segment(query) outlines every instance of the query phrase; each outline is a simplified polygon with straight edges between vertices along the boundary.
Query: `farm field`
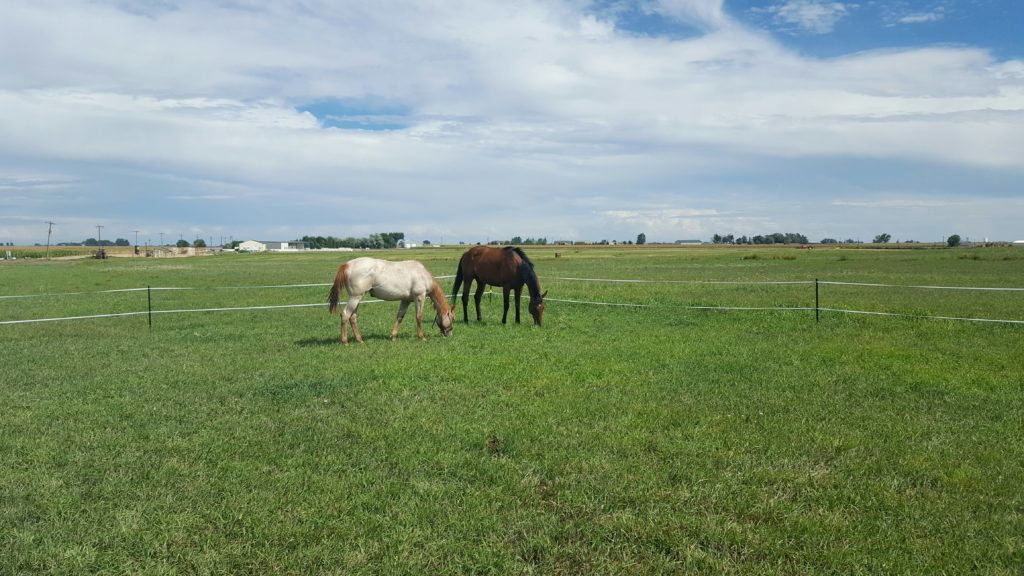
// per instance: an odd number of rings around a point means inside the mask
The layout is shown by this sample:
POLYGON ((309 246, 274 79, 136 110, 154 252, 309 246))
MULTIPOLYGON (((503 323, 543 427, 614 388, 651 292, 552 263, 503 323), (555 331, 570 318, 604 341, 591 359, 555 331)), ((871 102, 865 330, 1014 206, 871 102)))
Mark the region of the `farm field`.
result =
MULTIPOLYGON (((364 303, 358 320, 366 345, 340 346, 338 317, 326 314, 326 286, 295 286, 331 282, 341 261, 361 254, 226 255, 202 258, 0 262, 0 321, 144 311, 152 297, 152 329, 145 315, 0 326, 0 574, 42 573, 423 574, 453 573, 538 574, 962 574, 1019 574, 1024 560, 1024 324, 923 319, 930 316, 1024 320, 1024 292, 819 284, 820 307, 904 314, 896 317, 824 312, 815 323, 815 281, 924 286, 1024 288, 1024 250, 1009 248, 906 250, 526 246, 548 296, 543 328, 532 327, 523 303, 523 325, 501 325, 500 293, 483 301, 483 322, 457 323, 452 338, 441 338, 425 310, 426 342, 419 343, 411 313, 394 344, 388 339, 398 303, 364 303), (286 305, 294 308, 167 313, 176 310, 286 305), (190 290, 101 292, 149 286, 190 290), (703 306, 800 310, 704 310, 703 306)), ((420 258, 435 275, 453 275, 461 248, 372 252, 386 259, 420 258)))

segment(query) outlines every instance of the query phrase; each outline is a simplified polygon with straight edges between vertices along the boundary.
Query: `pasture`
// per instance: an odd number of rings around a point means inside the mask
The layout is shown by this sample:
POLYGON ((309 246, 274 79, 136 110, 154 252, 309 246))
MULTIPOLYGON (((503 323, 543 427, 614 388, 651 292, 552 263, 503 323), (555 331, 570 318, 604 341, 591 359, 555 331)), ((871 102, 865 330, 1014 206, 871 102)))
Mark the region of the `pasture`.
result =
MULTIPOLYGON (((910 314, 900 317, 824 313, 816 324, 813 310, 705 311, 687 306, 814 307, 814 284, 609 283, 567 278, 724 282, 825 280, 908 285, 1024 287, 1024 251, 1005 248, 939 250, 800 250, 789 248, 633 248, 526 247, 548 296, 543 326, 501 324, 501 293, 484 299, 482 323, 463 324, 460 303, 451 339, 425 322, 426 342, 419 342, 409 318, 394 343, 389 341, 397 303, 363 303, 359 319, 365 345, 340 346, 338 316, 327 315, 327 286, 269 287, 330 282, 345 254, 237 255, 182 259, 125 259, 0 263, 0 295, 91 292, 43 298, 0 299, 0 321, 146 310, 147 292, 95 292, 149 286, 200 289, 152 292, 154 311, 319 303, 323 306, 154 315, 151 331, 145 315, 0 326, 0 573, 260 574, 483 573, 506 574, 1020 574, 1024 552, 1024 326, 915 318, 926 315, 1024 319, 1024 293, 821 285, 822 306, 910 314), (566 301, 644 304, 648 307, 603 306, 566 301)), ((462 249, 373 252, 386 259, 420 258, 435 275, 452 275, 462 249)))

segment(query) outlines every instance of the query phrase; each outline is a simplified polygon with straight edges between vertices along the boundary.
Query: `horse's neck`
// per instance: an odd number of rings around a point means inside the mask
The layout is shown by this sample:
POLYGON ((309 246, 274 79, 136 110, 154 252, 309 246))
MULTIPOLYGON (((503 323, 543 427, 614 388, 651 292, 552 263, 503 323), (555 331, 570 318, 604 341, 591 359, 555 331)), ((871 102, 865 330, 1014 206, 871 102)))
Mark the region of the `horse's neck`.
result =
POLYGON ((448 308, 447 302, 447 298, 441 289, 437 281, 433 279, 431 288, 427 293, 433 304, 435 309, 443 313, 446 313, 448 308))
POLYGON ((540 294, 540 290, 539 281, 535 272, 531 266, 527 262, 523 261, 520 265, 521 277, 522 281, 526 285, 531 298, 532 299, 536 299, 540 294))

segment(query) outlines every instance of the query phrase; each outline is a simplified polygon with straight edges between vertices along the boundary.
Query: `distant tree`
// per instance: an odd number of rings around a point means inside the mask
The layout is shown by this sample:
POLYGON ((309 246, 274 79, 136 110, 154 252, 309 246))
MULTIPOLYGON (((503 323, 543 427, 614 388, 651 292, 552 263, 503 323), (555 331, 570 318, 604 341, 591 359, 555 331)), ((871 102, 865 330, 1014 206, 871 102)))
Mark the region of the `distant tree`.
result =
POLYGON ((180 248, 185 248, 190 246, 190 244, 187 240, 179 239, 181 240, 177 241, 176 246, 180 248))
POLYGON ((523 244, 523 240, 521 236, 513 236, 509 242, 511 244, 523 244))
POLYGON ((403 232, 390 232, 379 234, 382 248, 396 248, 399 240, 404 240, 405 236, 403 232))
POLYGON ((954 234, 949 236, 947 240, 947 246, 952 247, 958 247, 961 243, 961 238, 958 234, 954 234))
POLYGON ((204 248, 207 246, 205 241, 203 239, 199 238, 194 241, 193 245, 197 248, 204 248))
POLYGON ((429 240, 423 240, 422 243, 423 246, 429 246, 431 245, 431 241, 429 240))
POLYGON ((115 245, 118 246, 130 246, 130 242, 127 239, 119 238, 115 240, 115 245))
POLYGON ((722 243, 722 235, 715 233, 712 238, 712 243, 714 244, 718 244, 722 243))
POLYGON ((87 246, 98 246, 98 241, 94 238, 88 238, 82 242, 82 245, 87 246))
POLYGON ((820 241, 821 244, 839 244, 838 240, 831 238, 825 238, 820 241))
POLYGON ((891 235, 887 233, 883 233, 874 237, 873 243, 881 244, 888 243, 891 239, 891 235))
POLYGON ((735 240, 734 235, 730 234, 727 235, 722 237, 722 243, 729 244, 734 244, 735 240))
POLYGON ((646 244, 646 237, 645 233, 639 233, 637 237, 636 243, 637 245, 641 245, 646 244))

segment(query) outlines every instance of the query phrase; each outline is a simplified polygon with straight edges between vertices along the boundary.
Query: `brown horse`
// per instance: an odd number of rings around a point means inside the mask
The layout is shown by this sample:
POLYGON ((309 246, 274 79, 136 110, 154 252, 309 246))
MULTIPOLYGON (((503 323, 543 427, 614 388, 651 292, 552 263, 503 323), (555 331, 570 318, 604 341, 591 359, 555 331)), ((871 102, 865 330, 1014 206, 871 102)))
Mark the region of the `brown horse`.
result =
POLYGON ((460 287, 465 280, 465 286, 462 298, 464 317, 464 321, 468 323, 468 304, 470 287, 473 281, 477 280, 477 288, 474 296, 476 308, 477 321, 481 321, 480 304, 486 284, 503 288, 504 308, 502 323, 506 323, 509 307, 509 291, 515 290, 515 322, 520 324, 520 300, 523 285, 526 285, 530 295, 529 311, 537 326, 541 326, 546 292, 542 294, 537 276, 532 263, 519 247, 501 247, 475 246, 462 255, 455 277, 453 292, 453 308, 457 299, 460 287))

